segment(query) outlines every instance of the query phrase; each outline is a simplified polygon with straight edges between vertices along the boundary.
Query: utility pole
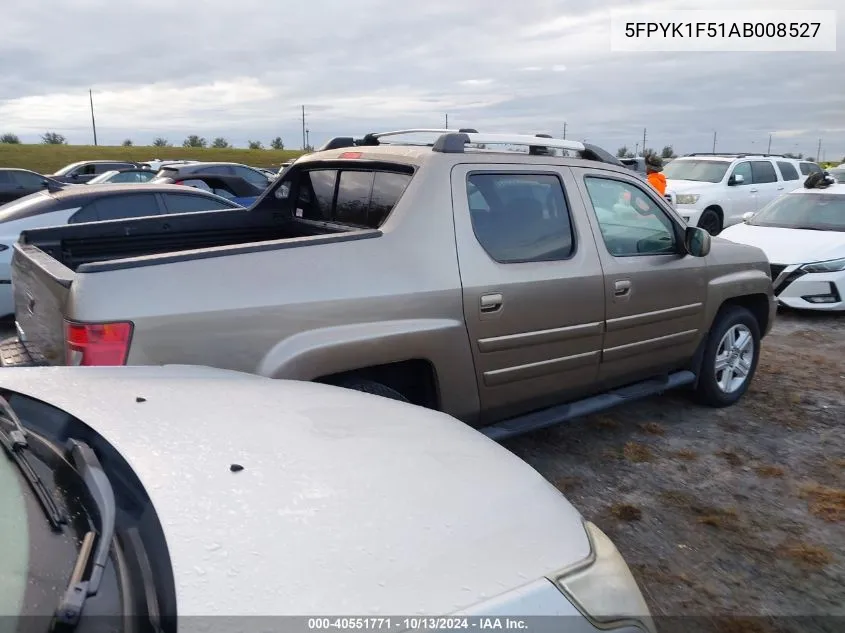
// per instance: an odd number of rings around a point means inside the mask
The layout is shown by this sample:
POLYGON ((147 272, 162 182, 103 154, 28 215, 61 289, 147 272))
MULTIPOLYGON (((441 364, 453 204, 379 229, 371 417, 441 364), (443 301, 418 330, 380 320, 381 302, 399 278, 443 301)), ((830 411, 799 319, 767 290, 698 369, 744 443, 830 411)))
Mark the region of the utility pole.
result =
POLYGON ((820 161, 821 159, 821 151, 822 139, 820 138, 818 143, 818 147, 816 155, 816 162, 820 161))
POLYGON ((635 149, 634 156, 636 157, 638 156, 639 148, 639 142, 635 143, 635 149))
POLYGON ((715 130, 713 136, 713 140, 712 153, 716 154, 715 153, 716 151, 716 146, 717 134, 715 130))
POLYGON ((94 146, 98 146, 95 121, 93 101, 92 91, 93 90, 89 89, 89 99, 91 112, 92 128, 93 132, 94 146))
POLYGON ((301 114, 302 122, 301 120, 302 128, 302 146, 303 152, 306 148, 306 144, 307 142, 306 137, 305 108, 304 104, 301 108, 301 114))
POLYGON ((771 149, 772 135, 770 132, 769 137, 768 146, 767 150, 767 154, 771 154, 771 149))
POLYGON ((644 128, 643 135, 643 145, 642 143, 643 156, 645 156, 646 148, 646 140, 647 136, 646 135, 646 128, 644 128))
POLYGON ((563 133, 563 140, 567 139, 566 138, 567 128, 567 122, 564 122, 563 133))

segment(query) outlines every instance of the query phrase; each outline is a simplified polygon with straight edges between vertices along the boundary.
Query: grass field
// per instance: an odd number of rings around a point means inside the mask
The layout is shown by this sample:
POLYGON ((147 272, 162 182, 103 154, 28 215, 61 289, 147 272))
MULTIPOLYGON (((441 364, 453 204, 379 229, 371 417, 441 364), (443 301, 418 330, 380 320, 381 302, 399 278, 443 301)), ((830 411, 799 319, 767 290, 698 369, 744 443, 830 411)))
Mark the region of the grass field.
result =
POLYGON ((70 163, 85 160, 108 159, 140 161, 156 159, 191 159, 205 161, 235 162, 260 167, 277 167, 283 162, 299 156, 303 152, 296 150, 262 150, 135 146, 131 147, 113 146, 86 146, 31 144, 0 144, 0 167, 12 167, 28 169, 43 174, 50 174, 70 163))

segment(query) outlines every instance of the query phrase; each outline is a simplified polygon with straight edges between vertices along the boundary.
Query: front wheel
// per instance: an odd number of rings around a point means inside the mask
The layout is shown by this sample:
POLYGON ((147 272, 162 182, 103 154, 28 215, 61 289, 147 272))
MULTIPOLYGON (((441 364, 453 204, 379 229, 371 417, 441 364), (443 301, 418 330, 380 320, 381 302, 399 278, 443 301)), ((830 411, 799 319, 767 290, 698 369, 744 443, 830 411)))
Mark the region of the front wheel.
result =
POLYGON ((761 335, 758 322, 748 310, 739 306, 729 306, 721 311, 714 323, 709 334, 701 366, 698 384, 695 395, 700 403, 714 407, 724 407, 732 405, 739 401, 746 392, 755 373, 759 359, 761 335))
POLYGON ((718 212, 715 209, 709 208, 703 211, 698 223, 698 227, 704 229, 713 236, 718 235, 722 229, 722 222, 718 212))

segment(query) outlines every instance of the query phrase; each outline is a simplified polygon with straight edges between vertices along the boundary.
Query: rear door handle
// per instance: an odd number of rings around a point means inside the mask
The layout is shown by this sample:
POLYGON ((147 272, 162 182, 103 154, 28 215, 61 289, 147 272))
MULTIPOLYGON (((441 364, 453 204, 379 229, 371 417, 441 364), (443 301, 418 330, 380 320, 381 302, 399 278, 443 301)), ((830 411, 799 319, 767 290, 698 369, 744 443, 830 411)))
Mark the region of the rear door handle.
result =
POLYGON ((615 282, 614 287, 614 293, 616 297, 628 295, 631 289, 631 282, 628 280, 620 280, 615 282))
POLYGON ((482 295, 480 299, 480 309, 482 313, 491 313, 499 311, 502 307, 503 303, 503 297, 501 293, 496 293, 494 294, 482 295))

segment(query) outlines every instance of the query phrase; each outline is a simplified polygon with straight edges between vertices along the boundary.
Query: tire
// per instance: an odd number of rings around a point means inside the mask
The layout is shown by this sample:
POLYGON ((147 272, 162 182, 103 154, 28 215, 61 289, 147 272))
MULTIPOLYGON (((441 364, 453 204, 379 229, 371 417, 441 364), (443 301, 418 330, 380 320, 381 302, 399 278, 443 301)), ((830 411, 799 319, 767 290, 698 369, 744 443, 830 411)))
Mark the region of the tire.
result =
POLYGON ((748 309, 738 306, 727 306, 720 311, 709 333, 703 356, 695 398, 701 404, 718 408, 730 406, 739 401, 746 392, 755 374, 759 359, 761 335, 758 322, 748 309), (750 336, 750 345, 742 342, 743 335, 750 336), (724 369, 717 369, 717 361, 725 365, 724 369))
POLYGON ((344 388, 363 392, 403 402, 409 402, 408 398, 396 390, 381 383, 375 381, 363 379, 347 379, 338 382, 337 385, 344 388))
POLYGON ((718 235, 722 230, 722 221, 717 210, 710 208, 706 208, 703 212, 698 222, 698 227, 706 230, 713 236, 718 235))

